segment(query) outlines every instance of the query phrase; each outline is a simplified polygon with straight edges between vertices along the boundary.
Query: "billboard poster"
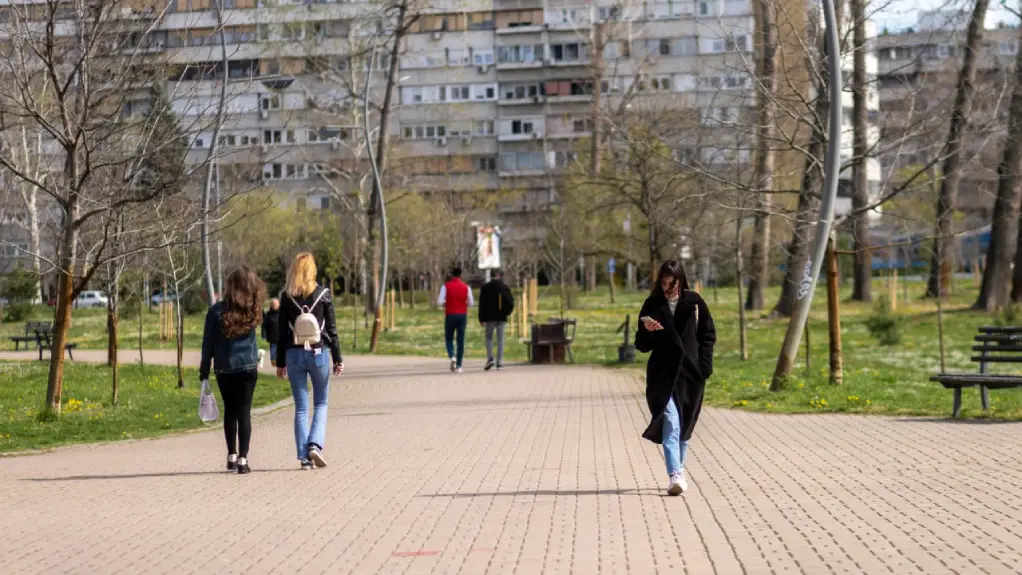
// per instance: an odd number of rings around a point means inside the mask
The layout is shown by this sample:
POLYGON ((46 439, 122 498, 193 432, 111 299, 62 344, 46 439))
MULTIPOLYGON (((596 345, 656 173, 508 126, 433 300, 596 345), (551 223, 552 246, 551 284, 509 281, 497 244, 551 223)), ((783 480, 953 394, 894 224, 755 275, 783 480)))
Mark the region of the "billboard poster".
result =
POLYGON ((477 240, 478 268, 482 270, 491 269, 497 269, 501 266, 500 253, 500 232, 499 228, 492 226, 479 226, 477 229, 477 240))

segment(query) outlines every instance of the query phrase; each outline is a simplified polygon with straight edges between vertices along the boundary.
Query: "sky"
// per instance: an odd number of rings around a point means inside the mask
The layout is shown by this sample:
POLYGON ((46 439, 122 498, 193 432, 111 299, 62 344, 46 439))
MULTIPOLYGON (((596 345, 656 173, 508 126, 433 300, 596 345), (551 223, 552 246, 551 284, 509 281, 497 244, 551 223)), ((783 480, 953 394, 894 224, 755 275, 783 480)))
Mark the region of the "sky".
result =
MULTIPOLYGON (((873 12, 871 17, 876 23, 878 32, 886 28, 893 32, 917 25, 917 11, 937 10, 942 8, 971 10, 973 2, 960 0, 875 0, 871 3, 873 12)), ((991 0, 986 21, 987 28, 994 27, 1000 22, 1014 24, 1018 22, 1018 18, 1001 6, 1001 0, 991 0)), ((1011 1, 1006 4, 1012 6, 1019 6, 1018 1, 1011 1)))

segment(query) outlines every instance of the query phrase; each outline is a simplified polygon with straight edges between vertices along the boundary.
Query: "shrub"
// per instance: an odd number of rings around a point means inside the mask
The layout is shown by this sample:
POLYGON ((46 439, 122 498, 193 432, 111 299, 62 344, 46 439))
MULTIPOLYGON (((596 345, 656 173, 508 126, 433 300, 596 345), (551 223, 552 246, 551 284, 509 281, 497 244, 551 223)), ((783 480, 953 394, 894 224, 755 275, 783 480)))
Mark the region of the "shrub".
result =
POLYGON ((866 325, 872 336, 881 344, 887 346, 898 345, 901 341, 900 323, 897 317, 891 314, 890 306, 890 302, 886 295, 881 295, 877 299, 874 305, 874 313, 866 320, 866 325))
POLYGON ((193 315, 207 312, 209 307, 207 303, 201 295, 199 287, 193 287, 184 290, 180 301, 183 308, 183 312, 188 315, 193 315))
POLYGON ((996 319, 996 323, 1001 326, 1017 326, 1020 318, 1020 309, 1018 304, 1014 302, 1009 302, 1004 308, 999 317, 996 319))
POLYGON ((30 316, 33 310, 33 306, 30 302, 21 301, 17 302, 13 302, 4 308, 4 322, 19 322, 27 320, 30 316))
POLYGON ((31 315, 33 307, 33 300, 38 297, 38 279, 35 273, 25 269, 19 265, 16 269, 5 277, 0 285, 0 294, 8 300, 8 304, 4 310, 4 321, 15 322, 23 321, 31 315))

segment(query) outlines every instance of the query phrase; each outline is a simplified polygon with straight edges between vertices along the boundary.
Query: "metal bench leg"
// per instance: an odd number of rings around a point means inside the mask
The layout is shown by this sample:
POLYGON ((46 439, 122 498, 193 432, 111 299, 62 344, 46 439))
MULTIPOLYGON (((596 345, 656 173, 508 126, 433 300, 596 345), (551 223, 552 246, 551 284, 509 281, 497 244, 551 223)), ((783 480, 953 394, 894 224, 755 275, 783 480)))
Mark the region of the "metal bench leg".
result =
POLYGON ((989 409, 989 389, 985 386, 980 386, 981 390, 981 397, 983 410, 986 411, 989 409))
POLYGON ((954 391, 953 418, 957 418, 960 416, 962 401, 962 387, 956 387, 954 391))
POLYGON ((575 359, 572 352, 570 343, 566 345, 566 350, 569 357, 571 363, 573 364, 575 363, 575 359))
POLYGON ((71 360, 74 360, 73 355, 73 348, 71 347, 67 347, 67 351, 68 355, 71 360))

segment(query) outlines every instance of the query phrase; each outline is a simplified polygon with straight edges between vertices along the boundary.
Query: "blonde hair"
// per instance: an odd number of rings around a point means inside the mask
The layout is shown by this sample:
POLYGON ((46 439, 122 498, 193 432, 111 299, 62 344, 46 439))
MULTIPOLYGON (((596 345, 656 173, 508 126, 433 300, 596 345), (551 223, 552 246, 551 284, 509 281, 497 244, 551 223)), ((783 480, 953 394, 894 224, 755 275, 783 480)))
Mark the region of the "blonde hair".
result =
POLYGON ((313 255, 308 252, 302 252, 295 257, 288 271, 286 286, 285 291, 293 297, 306 297, 312 294, 315 290, 317 286, 317 268, 313 255))

